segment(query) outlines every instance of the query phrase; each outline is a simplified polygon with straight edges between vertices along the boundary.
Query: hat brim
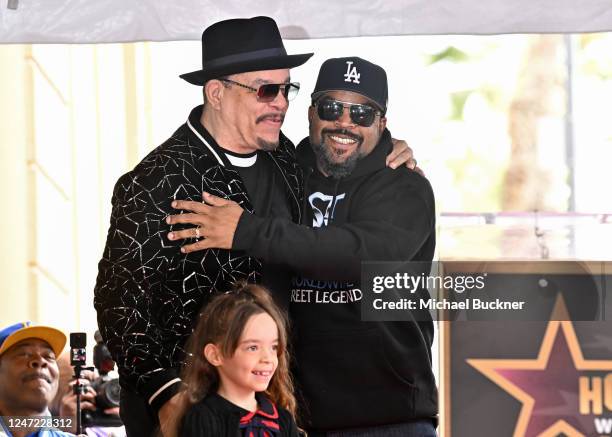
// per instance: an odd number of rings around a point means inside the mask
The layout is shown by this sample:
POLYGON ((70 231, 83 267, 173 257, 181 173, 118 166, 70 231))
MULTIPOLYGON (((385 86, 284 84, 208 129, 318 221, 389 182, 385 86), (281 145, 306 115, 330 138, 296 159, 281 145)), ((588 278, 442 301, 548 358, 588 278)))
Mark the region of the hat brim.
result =
POLYGON ((47 342, 51 347, 57 358, 61 354, 65 346, 67 339, 63 332, 55 328, 44 326, 29 326, 18 330, 7 337, 0 347, 0 356, 11 347, 23 340, 33 338, 40 339, 47 342))
POLYGON ((227 75, 247 72, 293 68, 304 64, 314 53, 307 54, 301 54, 271 57, 234 63, 214 68, 198 70, 180 75, 179 77, 194 85, 202 86, 209 80, 227 75))

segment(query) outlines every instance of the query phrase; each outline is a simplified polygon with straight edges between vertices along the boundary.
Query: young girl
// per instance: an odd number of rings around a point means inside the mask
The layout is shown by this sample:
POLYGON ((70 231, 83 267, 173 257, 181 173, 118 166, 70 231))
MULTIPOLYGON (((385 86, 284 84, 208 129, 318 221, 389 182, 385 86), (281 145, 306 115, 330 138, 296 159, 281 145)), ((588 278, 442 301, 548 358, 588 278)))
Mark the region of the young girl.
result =
POLYGON ((217 296, 206 306, 188 343, 189 359, 184 371, 183 381, 186 386, 174 428, 179 437, 238 437, 264 437, 299 436, 293 416, 296 406, 288 364, 286 325, 284 318, 265 289, 255 285, 240 283, 231 292, 217 296))

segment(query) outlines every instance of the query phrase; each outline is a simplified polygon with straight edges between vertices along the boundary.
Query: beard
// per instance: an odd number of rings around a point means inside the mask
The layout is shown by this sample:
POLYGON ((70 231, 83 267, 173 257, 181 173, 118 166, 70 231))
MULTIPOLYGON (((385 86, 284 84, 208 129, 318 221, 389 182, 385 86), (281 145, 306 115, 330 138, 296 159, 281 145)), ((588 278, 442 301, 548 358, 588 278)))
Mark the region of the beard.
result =
POLYGON ((363 143, 363 137, 354 134, 343 129, 323 129, 321 132, 321 138, 320 142, 310 142, 315 154, 317 163, 320 170, 325 174, 335 179, 341 179, 351 174, 355 168, 358 162, 362 158, 361 147, 363 143), (332 134, 340 134, 355 139, 358 143, 356 148, 350 156, 343 161, 339 162, 334 160, 334 156, 342 156, 333 152, 332 148, 325 145, 325 136, 332 134))
MULTIPOLYGON (((279 144, 279 138, 275 141, 269 141, 259 137, 257 137, 256 140, 259 149, 266 152, 270 152, 276 150, 279 144)), ((255 124, 258 124, 270 118, 275 119, 280 119, 281 125, 284 121, 285 115, 284 113, 267 113, 260 116, 256 118, 255 124)), ((279 136, 280 138, 280 131, 279 136)))
POLYGON ((276 150, 279 144, 279 141, 273 142, 275 141, 268 141, 258 137, 257 139, 256 139, 259 150, 267 152, 270 152, 276 150))

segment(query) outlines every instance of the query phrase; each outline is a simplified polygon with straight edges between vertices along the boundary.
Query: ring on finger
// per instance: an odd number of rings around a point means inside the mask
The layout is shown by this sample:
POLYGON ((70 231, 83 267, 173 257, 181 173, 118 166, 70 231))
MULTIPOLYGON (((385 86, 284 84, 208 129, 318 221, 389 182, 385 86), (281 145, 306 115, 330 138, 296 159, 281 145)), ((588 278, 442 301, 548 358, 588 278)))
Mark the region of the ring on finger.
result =
POLYGON ((200 234, 200 226, 197 226, 195 229, 195 238, 198 239, 201 237, 200 234))

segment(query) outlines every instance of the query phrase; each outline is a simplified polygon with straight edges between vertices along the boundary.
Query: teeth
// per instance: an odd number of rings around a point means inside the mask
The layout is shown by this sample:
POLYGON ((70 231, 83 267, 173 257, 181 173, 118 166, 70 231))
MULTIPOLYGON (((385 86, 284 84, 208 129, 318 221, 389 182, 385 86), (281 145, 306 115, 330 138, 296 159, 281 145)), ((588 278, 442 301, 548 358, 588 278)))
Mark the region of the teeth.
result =
POLYGON ((271 372, 269 371, 253 371, 254 374, 260 376, 270 376, 271 374, 271 372))
POLYGON ((336 136, 331 135, 330 138, 334 141, 339 143, 349 145, 347 144, 352 144, 356 142, 354 139, 348 138, 344 138, 336 136))

